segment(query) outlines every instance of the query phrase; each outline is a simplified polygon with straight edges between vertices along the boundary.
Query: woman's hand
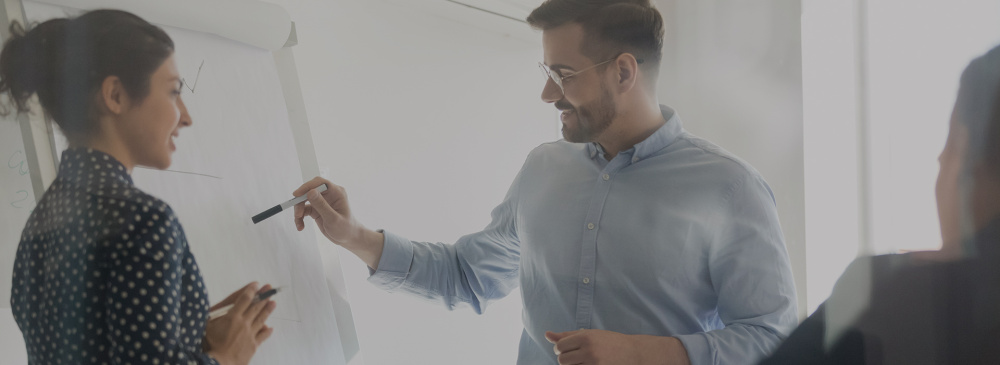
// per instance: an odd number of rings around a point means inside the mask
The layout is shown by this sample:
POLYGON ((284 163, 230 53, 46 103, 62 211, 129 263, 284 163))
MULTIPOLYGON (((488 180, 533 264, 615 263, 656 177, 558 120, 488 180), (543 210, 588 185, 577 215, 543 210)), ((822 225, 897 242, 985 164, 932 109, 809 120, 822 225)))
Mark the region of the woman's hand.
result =
POLYGON ((213 306, 211 311, 233 303, 233 306, 225 315, 209 321, 206 326, 205 345, 206 353, 217 360, 221 365, 241 365, 248 364, 260 344, 264 342, 273 332, 273 328, 266 326, 265 322, 276 306, 276 303, 270 300, 255 302, 254 298, 260 293, 271 289, 271 285, 266 285, 258 290, 258 284, 253 282, 230 295, 224 300, 213 306))

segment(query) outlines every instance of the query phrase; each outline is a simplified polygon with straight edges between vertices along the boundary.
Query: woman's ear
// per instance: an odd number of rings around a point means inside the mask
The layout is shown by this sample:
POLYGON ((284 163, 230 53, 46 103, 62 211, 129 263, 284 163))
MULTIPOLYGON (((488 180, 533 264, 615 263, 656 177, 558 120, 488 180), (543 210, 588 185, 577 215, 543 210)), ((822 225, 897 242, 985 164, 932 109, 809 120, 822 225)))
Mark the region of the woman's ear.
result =
POLYGON ((128 109, 130 101, 121 81, 117 76, 108 76, 103 81, 101 85, 101 91, 100 95, 101 99, 101 104, 109 112, 116 115, 121 114, 128 109))

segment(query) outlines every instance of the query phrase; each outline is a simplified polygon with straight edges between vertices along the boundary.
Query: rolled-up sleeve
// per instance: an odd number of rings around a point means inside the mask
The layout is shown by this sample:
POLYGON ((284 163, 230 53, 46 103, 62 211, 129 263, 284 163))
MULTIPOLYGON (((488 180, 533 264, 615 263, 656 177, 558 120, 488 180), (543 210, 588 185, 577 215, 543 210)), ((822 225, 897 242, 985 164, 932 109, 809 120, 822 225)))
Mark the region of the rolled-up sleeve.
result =
POLYGON ((520 179, 516 177, 503 202, 492 211, 490 223, 482 231, 462 237, 454 244, 411 241, 392 232, 384 231, 384 246, 377 270, 370 272, 369 282, 389 292, 406 292, 443 305, 450 310, 467 304, 477 313, 483 313, 488 304, 505 296, 518 285, 520 250, 516 229, 517 187, 520 179))
POLYGON ((382 254, 378 263, 378 270, 370 270, 370 274, 369 281, 379 287, 388 291, 392 291, 399 287, 407 277, 414 254, 413 244, 405 238, 388 231, 381 230, 384 236, 384 244, 382 254))

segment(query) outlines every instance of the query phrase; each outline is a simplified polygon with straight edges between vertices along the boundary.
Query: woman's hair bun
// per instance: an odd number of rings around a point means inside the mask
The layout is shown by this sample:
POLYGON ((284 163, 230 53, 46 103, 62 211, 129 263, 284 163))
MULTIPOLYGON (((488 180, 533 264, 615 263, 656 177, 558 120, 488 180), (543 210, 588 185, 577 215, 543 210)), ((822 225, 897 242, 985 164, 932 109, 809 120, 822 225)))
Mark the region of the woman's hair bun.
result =
POLYGON ((5 115, 15 112, 29 112, 29 100, 37 94, 39 104, 70 140, 84 140, 96 131, 102 112, 98 96, 103 81, 110 77, 117 77, 131 100, 138 106, 149 93, 151 76, 173 53, 173 42, 163 30, 133 14, 116 9, 98 9, 70 18, 56 18, 25 28, 12 21, 11 36, 3 46, 0 56, 0 114, 5 115))
POLYGON ((68 20, 64 18, 51 20, 41 23, 26 31, 20 23, 12 22, 10 29, 11 37, 6 41, 0 54, 0 93, 6 93, 10 100, 0 107, 0 113, 7 116, 10 112, 11 105, 19 112, 25 112, 29 111, 27 103, 31 96, 49 82, 53 60, 53 48, 62 46, 66 32, 65 28, 68 20))

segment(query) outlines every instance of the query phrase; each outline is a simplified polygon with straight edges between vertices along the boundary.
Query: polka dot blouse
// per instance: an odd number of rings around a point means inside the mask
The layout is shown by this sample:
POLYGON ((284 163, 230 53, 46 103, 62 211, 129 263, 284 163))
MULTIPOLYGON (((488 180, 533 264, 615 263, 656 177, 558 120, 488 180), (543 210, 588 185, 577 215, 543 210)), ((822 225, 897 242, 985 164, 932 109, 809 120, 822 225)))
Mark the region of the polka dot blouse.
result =
POLYGON ((22 233, 15 260, 11 304, 14 317, 24 337, 30 364, 218 364, 201 351, 209 305, 206 290, 196 262, 190 251, 182 228, 170 207, 165 203, 137 189, 122 164, 107 154, 89 149, 71 149, 63 153, 58 175, 31 215, 22 233))

